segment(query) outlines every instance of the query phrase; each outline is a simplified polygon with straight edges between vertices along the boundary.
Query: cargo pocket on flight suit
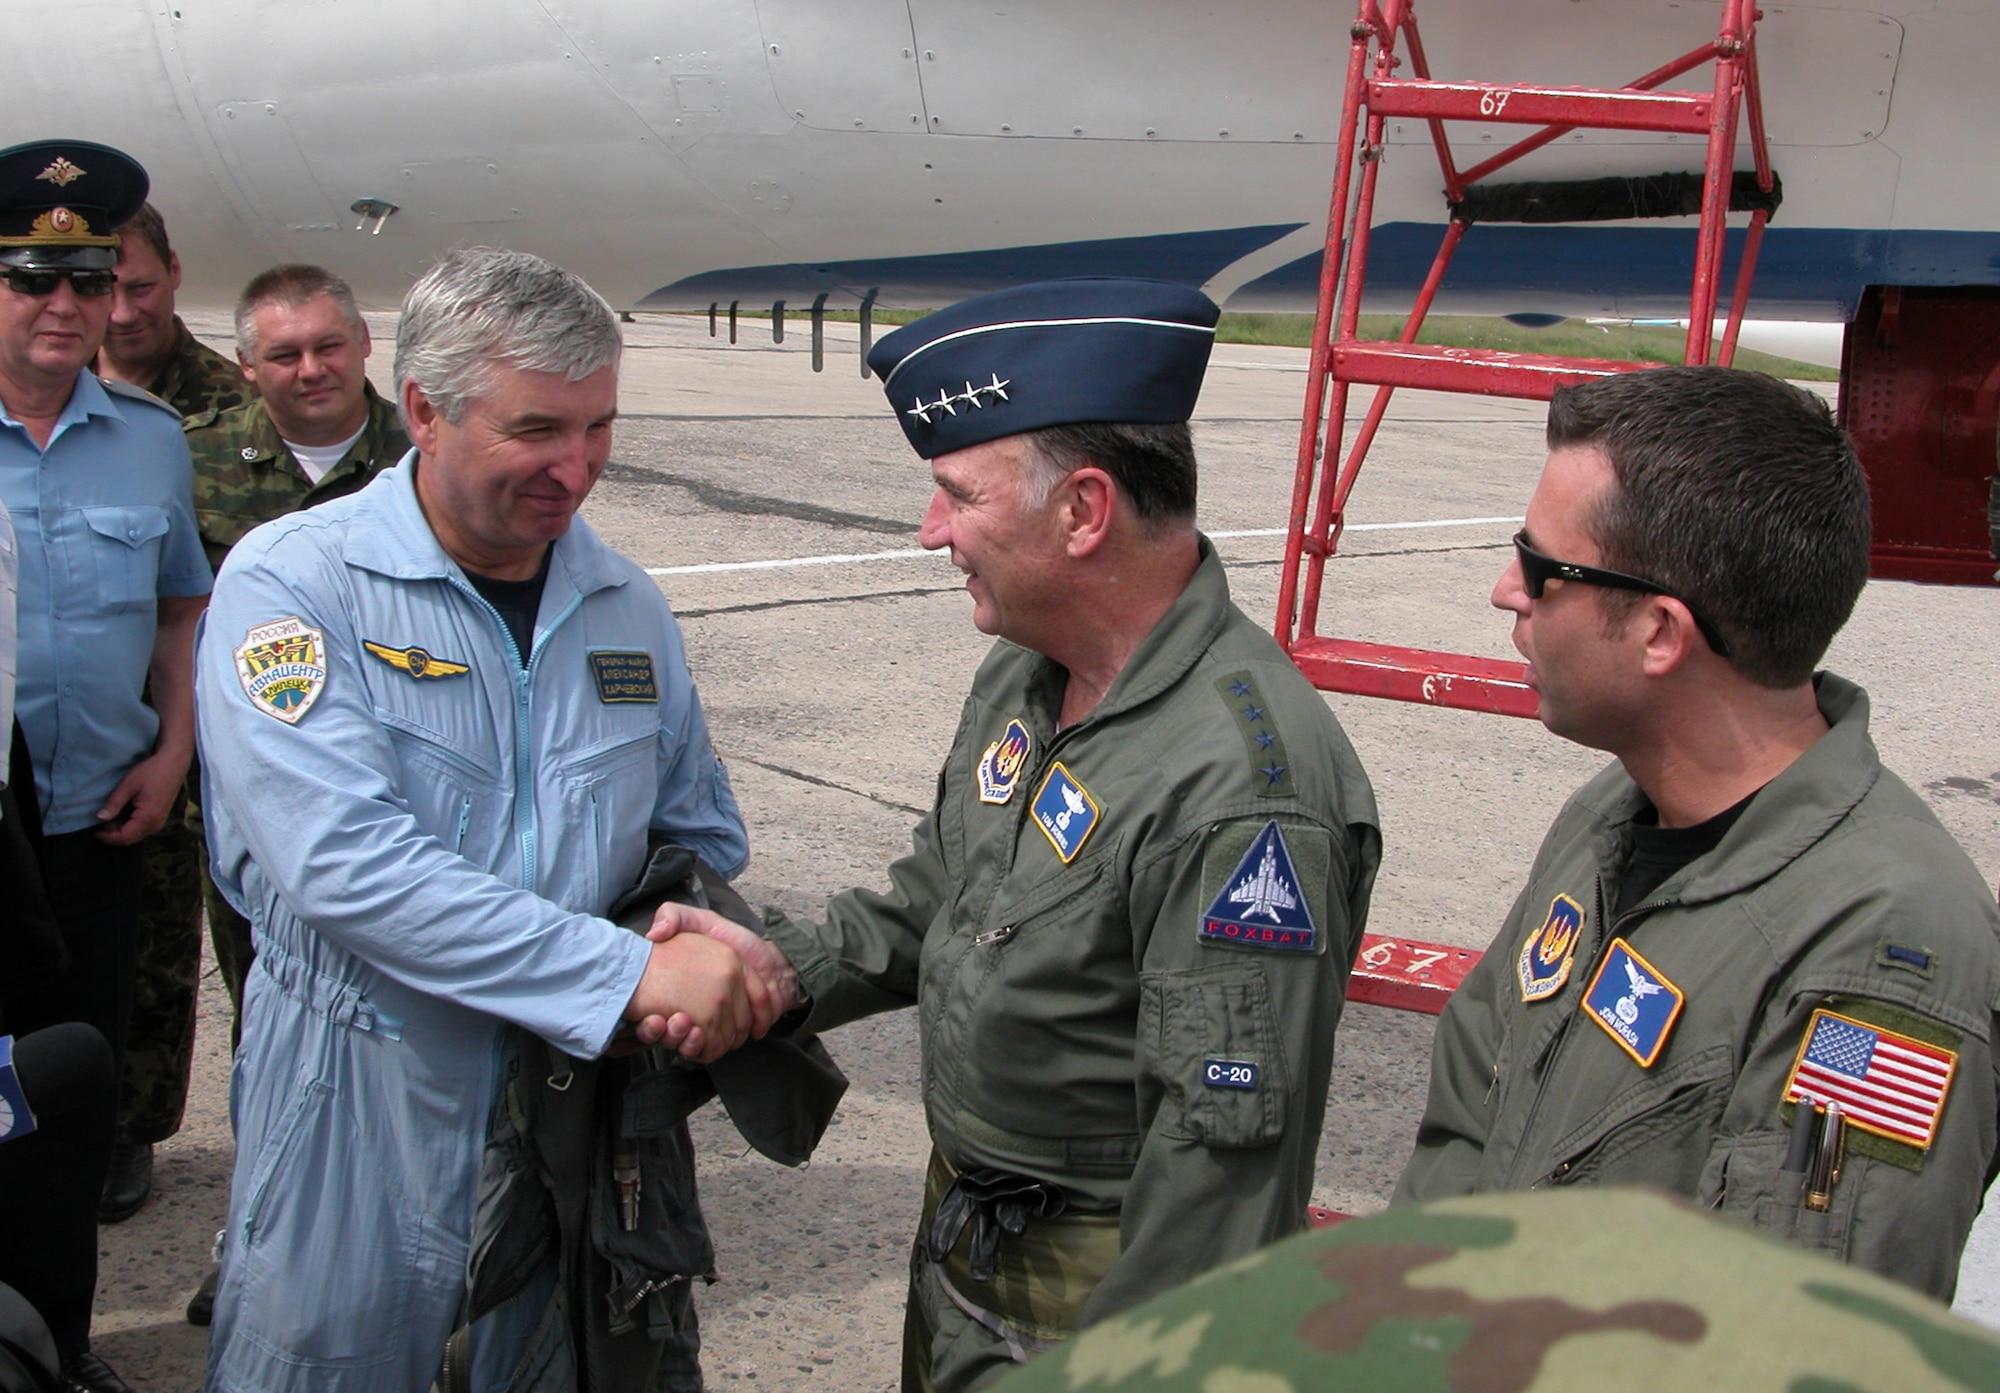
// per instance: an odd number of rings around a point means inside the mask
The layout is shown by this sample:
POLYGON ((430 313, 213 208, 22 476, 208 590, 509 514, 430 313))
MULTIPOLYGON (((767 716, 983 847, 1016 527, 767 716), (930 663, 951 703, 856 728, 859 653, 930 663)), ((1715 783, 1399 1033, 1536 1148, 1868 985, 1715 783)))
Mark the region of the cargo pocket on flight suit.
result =
POLYGON ((1862 1188, 1860 1173, 1868 1165, 1864 1157, 1848 1154, 1827 1210, 1815 1210, 1805 1207, 1806 1173, 1782 1171, 1790 1139, 1782 1132, 1769 1132, 1731 1138, 1717 1143, 1718 1158, 1712 1167, 1720 1174, 1720 1189, 1712 1203, 1721 1215, 1842 1260, 1848 1258, 1855 1202, 1862 1188))
MULTIPOLYGON (((407 1361, 403 1338, 420 1303, 417 1251, 427 1221, 371 1156, 384 1138, 358 1122, 323 1066, 299 1078, 294 1096, 259 1154, 238 1228, 229 1238, 238 1301, 222 1369, 228 1383, 250 1387, 295 1386, 301 1369, 321 1371, 323 1377, 407 1361)), ((339 1031, 316 1018, 313 1026, 339 1031)))
POLYGON ((1242 1149, 1274 1144, 1284 1133, 1289 1082, 1283 1042, 1269 988, 1260 966, 1228 964, 1173 971, 1140 973, 1138 1067, 1158 1078, 1164 1086, 1158 1125, 1165 1134, 1219 1149, 1242 1149))
POLYGON ((164 508, 146 506, 106 507, 81 508, 82 517, 90 534, 90 552, 96 572, 99 602, 109 609, 123 609, 156 603, 158 572, 162 541, 169 529, 168 516, 164 508))

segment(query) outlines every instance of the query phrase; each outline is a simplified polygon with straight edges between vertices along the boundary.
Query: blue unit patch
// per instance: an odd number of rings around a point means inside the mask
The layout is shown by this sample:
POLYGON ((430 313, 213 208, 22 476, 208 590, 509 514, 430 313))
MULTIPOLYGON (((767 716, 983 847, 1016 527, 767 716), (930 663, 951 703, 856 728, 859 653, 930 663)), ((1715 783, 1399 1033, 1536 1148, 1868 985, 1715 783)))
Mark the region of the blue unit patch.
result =
POLYGON ((1641 956, 1622 938, 1615 938, 1585 994, 1582 1010, 1643 1068, 1650 1068, 1659 1057, 1685 1003, 1685 994, 1641 956))
POLYGON ((1032 816, 1064 864, 1074 861, 1101 818, 1101 807, 1058 760, 1053 764, 1032 804, 1032 816))
POLYGON ((13 1036, 0 1033, 0 1143, 26 1136, 38 1128, 16 1074, 12 1058, 13 1036))
POLYGON ((1522 1000, 1531 1004, 1558 993, 1568 980, 1573 966, 1575 950, 1584 921, 1584 910, 1578 901, 1565 894, 1554 898, 1543 924, 1523 945, 1518 963, 1518 979, 1522 1000))
POLYGON ((1207 1087, 1243 1090, 1257 1089, 1260 1075, 1259 1065, 1253 1061, 1212 1058, 1205 1060, 1202 1071, 1202 1081, 1207 1087))
POLYGON ((1317 928, 1294 869, 1293 860, 1279 824, 1272 819, 1255 838, 1202 916, 1198 933, 1201 939, 1290 952, 1313 953, 1318 947, 1317 928))
POLYGON ((979 797, 982 802, 993 804, 1005 804, 1011 799, 1032 747, 1029 733, 1020 720, 1010 720, 1001 738, 987 747, 978 763, 977 776, 979 797))
POLYGON ((646 651, 589 651, 588 659, 601 702, 608 704, 657 704, 659 699, 651 654, 646 651))

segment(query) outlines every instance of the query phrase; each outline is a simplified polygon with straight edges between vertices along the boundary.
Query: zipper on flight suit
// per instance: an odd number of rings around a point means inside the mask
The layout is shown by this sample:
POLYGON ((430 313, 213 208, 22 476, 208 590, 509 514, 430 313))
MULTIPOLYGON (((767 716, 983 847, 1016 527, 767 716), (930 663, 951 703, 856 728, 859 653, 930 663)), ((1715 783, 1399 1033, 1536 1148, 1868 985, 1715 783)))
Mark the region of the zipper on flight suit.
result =
MULTIPOLYGON (((1625 926, 1645 914, 1680 904, 1677 899, 1645 901, 1628 909, 1614 921, 1605 925, 1603 940, 1598 946, 1585 979, 1593 978, 1600 967, 1613 939, 1619 936, 1625 926)), ((1535 1190, 1559 1183, 1604 1142, 1605 1137, 1600 1137, 1576 1154, 1561 1161, 1549 1173, 1528 1187, 1535 1190)), ((1565 1019, 1538 1056, 1535 1067, 1539 1070, 1545 1063, 1552 1065, 1554 1052, 1561 1041, 1566 1038, 1575 1012, 1567 1013, 1565 1019)), ((1627 1126, 1646 1117, 1678 1096, 1670 1092, 1654 1106, 1626 1120, 1621 1126, 1627 1126)), ((1603 882, 1601 873, 1597 879, 1595 896, 1599 922, 1605 924, 1603 882)), ((1531 1111, 1528 1125, 1532 1128, 1535 1110, 1531 1111)), ((1538 1110, 1542 1095, 1538 1091, 1535 1102, 1538 1110)))
POLYGON ((522 889, 535 893, 537 873, 536 847, 538 834, 533 774, 531 682, 537 662, 554 632, 580 607, 583 595, 576 595, 535 640, 524 664, 513 634, 498 611, 469 583, 454 575, 449 582, 486 612, 495 624, 512 661, 515 695, 516 754, 514 828, 521 855, 522 889))

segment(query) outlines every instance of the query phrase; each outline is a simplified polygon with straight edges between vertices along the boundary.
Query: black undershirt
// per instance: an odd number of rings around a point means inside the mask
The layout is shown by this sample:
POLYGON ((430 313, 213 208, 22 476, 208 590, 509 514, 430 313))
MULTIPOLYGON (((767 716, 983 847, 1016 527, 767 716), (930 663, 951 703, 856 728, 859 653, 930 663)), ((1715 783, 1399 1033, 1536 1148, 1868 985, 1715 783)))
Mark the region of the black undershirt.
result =
POLYGON ((1736 804, 1704 822, 1684 828, 1659 827, 1657 809, 1648 804, 1632 821, 1633 846, 1618 887, 1613 919, 1651 895, 1666 880, 1697 859, 1716 848, 1756 795, 1755 791, 1736 804))
POLYGON ((551 546, 546 551, 537 573, 528 580, 502 580, 467 571, 466 576, 475 588, 500 615, 515 643, 522 668, 529 664, 532 651, 534 628, 553 550, 551 546))

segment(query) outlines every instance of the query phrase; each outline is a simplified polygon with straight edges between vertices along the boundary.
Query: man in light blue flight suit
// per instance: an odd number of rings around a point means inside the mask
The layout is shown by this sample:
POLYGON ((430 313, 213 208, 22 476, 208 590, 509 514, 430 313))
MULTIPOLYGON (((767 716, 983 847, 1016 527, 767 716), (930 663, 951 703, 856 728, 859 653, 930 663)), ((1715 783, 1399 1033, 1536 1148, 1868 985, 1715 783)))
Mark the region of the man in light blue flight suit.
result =
MULTIPOLYGON (((197 665, 205 793, 217 885, 252 921, 256 952, 231 1095, 237 1151, 207 1372, 210 1390, 423 1393, 461 1310, 488 1115, 510 1064, 517 1027, 581 1058, 601 1054, 629 1019, 704 1062, 743 1040, 766 989, 726 951, 676 957, 599 917, 640 872, 651 832, 669 833, 726 876, 745 864, 748 840, 724 771, 711 748, 673 615, 653 582, 573 517, 610 455, 620 341, 611 309, 576 277, 526 254, 479 249, 454 253, 413 286, 402 310, 395 367, 398 398, 416 450, 358 494, 260 527, 233 549, 211 608, 197 665)), ((474 1369, 481 1387, 499 1383, 547 1287, 475 1326, 474 1369)))

